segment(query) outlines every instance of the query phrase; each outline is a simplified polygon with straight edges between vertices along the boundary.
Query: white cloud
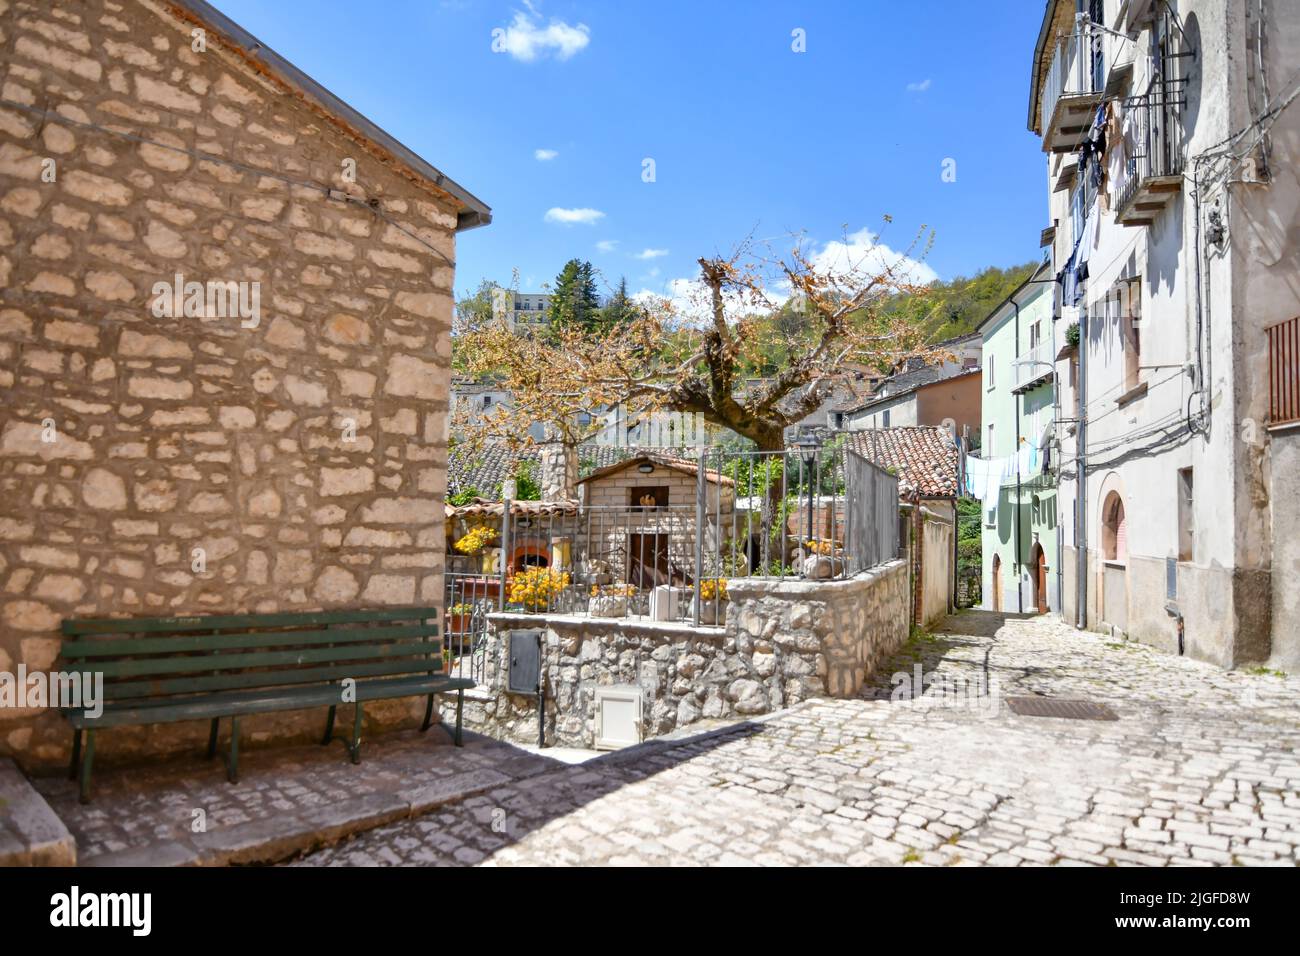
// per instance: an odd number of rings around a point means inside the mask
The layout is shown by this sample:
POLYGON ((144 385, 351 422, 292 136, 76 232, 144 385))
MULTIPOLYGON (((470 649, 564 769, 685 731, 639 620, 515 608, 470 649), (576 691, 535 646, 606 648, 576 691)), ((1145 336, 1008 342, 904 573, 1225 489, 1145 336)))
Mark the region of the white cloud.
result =
POLYGON ((536 160, 545 162, 554 159, 559 155, 558 151, 550 149, 539 148, 534 151, 534 156, 536 160))
POLYGON ((579 23, 575 26, 553 17, 547 25, 542 26, 536 10, 528 3, 528 12, 516 11, 509 27, 493 30, 493 49, 505 53, 522 62, 532 62, 549 54, 561 61, 568 59, 586 47, 590 41, 590 29, 585 23, 579 23))
MULTIPOLYGON (((864 228, 839 240, 832 240, 822 245, 813 244, 806 252, 810 264, 815 270, 842 273, 860 271, 865 276, 875 274, 890 266, 899 281, 923 285, 938 279, 937 273, 925 263, 906 257, 878 241, 878 235, 864 228)), ((698 277, 684 277, 666 280, 659 289, 642 288, 631 298, 647 305, 667 299, 675 316, 697 325, 710 322, 710 294, 698 277)), ((726 292, 723 305, 728 317, 735 318, 747 313, 766 312, 770 308, 778 308, 790 298, 793 289, 785 276, 773 276, 764 288, 769 305, 755 302, 733 291, 726 292)), ((655 277, 641 276, 642 281, 655 277)))
POLYGON ((930 78, 926 78, 925 80, 917 82, 908 83, 906 86, 906 90, 910 92, 926 92, 930 87, 932 82, 930 78))
POLYGON ((909 259, 878 241, 878 235, 864 228, 857 232, 847 235, 845 239, 828 241, 810 260, 813 267, 819 270, 831 270, 837 272, 846 272, 860 270, 867 273, 876 273, 887 267, 893 268, 899 280, 924 285, 939 279, 937 273, 928 265, 917 260, 909 259))
POLYGON ((571 208, 553 207, 547 211, 544 217, 546 222, 565 225, 572 225, 576 224, 593 225, 605 216, 604 212, 590 208, 571 208))
POLYGON ((636 254, 633 257, 640 260, 651 260, 669 255, 669 250, 665 249, 647 248, 636 254))
POLYGON ((596 247, 600 252, 609 253, 614 251, 618 244, 618 240, 603 240, 596 243, 596 247))

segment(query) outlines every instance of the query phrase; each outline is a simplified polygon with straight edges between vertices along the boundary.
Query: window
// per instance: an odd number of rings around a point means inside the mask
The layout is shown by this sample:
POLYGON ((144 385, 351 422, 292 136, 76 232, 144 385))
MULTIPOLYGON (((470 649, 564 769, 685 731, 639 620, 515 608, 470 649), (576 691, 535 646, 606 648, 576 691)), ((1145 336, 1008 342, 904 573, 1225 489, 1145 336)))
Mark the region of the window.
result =
POLYGON ((991 353, 988 358, 987 369, 987 388, 991 390, 995 387, 995 358, 991 353))
POLYGON ((669 498, 669 486, 638 486, 629 488, 629 503, 630 507, 663 508, 668 506, 669 498))
POLYGON ((883 419, 883 427, 890 428, 890 411, 891 410, 887 409, 883 411, 882 421, 883 419))
POLYGON ((990 458, 994 455, 994 426, 991 422, 987 427, 987 443, 983 450, 985 459, 990 458))
POLYGON ((489 407, 492 403, 492 397, 489 395, 484 395, 482 404, 484 408, 489 407))
POLYGON ((1124 504, 1117 492, 1112 491, 1107 496, 1103 505, 1102 514, 1103 523, 1101 540, 1103 560, 1119 563, 1127 562, 1127 537, 1124 504))
POLYGON ((1181 468, 1177 474, 1179 552, 1178 556, 1180 561, 1194 561, 1195 522, 1194 501, 1193 468, 1181 468))
POLYGON ((1121 327, 1123 331, 1126 390, 1136 388, 1141 382, 1141 296, 1140 279, 1134 279, 1120 284, 1115 293, 1115 305, 1121 320, 1121 327))

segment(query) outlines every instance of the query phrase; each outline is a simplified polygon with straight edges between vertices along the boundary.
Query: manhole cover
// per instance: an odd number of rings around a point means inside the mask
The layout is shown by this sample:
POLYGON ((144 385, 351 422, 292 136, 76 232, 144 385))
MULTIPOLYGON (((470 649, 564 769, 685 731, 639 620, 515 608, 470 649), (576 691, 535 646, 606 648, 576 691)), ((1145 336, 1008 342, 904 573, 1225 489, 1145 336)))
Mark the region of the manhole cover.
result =
POLYGON ((1082 720, 1117 720, 1118 716, 1106 705, 1084 700, 1061 699, 1042 697, 1008 697, 1005 702, 1014 713, 1025 716, 1048 717, 1082 720))

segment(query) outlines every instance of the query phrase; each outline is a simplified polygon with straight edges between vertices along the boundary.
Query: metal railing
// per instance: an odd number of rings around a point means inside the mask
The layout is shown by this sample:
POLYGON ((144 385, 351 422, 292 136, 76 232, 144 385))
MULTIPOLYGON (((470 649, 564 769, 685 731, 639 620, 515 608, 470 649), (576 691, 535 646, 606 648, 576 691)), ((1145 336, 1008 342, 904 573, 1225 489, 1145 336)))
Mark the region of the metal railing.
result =
POLYGON ((472 679, 481 684, 485 674, 485 655, 489 631, 487 615, 498 608, 499 580, 497 576, 464 570, 457 571, 448 569, 444 575, 444 658, 449 676, 472 679))
POLYGON ((1064 97, 1101 93, 1105 85, 1105 32, 1084 16, 1076 21, 1074 31, 1058 39, 1050 65, 1045 76, 1040 104, 1040 129, 1045 137, 1051 125, 1058 101, 1064 97))
POLYGON ((1267 327, 1269 379, 1269 425, 1277 425, 1300 422, 1300 316, 1267 327))
POLYGON ((515 502, 469 508, 453 519, 452 539, 475 553, 450 555, 447 576, 448 632, 456 664, 477 678, 483 664, 477 652, 487 632, 486 615, 495 611, 635 618, 721 626, 727 609, 727 581, 745 577, 834 579, 847 577, 898 556, 898 478, 835 442, 773 453, 703 449, 692 459, 649 456, 645 461, 586 485, 583 492, 592 504, 515 502))
POLYGON ((1114 190, 1115 198, 1114 208, 1122 213, 1134 199, 1145 182, 1153 178, 1179 175, 1183 172, 1184 160, 1180 140, 1180 124, 1178 118, 1179 93, 1171 87, 1171 82, 1157 77, 1152 80, 1147 92, 1128 101, 1124 115, 1124 157, 1114 190))
POLYGON ((1051 343, 1045 340, 1018 356, 1013 363, 1015 388, 1019 388, 1044 376, 1053 371, 1055 354, 1051 343))

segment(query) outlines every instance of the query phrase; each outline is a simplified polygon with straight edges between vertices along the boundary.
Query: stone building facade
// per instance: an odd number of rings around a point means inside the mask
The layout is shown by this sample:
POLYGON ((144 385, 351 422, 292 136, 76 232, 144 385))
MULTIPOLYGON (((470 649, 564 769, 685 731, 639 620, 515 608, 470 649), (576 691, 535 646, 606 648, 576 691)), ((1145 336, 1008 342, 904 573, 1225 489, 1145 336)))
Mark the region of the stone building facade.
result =
MULTIPOLYGON (((134 616, 442 603, 443 509, 455 232, 491 218, 485 206, 204 4, 101 0, 0 2, 0 88, 0 173, 0 672, 57 666, 60 620, 74 616, 134 616)), ((0 752, 32 765, 64 760, 71 735, 55 712, 0 708, 0 752)), ((100 743, 105 757, 194 746, 203 728, 166 725, 113 730, 100 743)), ((249 740, 319 732, 317 715, 287 714, 250 720, 249 740)), ((369 720, 403 720, 416 702, 368 708, 369 720)))

